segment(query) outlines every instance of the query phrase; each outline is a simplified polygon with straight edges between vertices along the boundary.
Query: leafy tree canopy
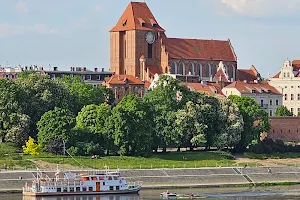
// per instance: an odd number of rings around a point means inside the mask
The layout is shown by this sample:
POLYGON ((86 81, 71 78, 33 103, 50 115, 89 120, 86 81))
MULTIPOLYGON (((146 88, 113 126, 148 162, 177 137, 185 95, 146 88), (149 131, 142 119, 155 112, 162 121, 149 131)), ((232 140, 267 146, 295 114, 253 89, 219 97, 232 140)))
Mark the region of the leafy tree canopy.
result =
POLYGON ((287 107, 286 107, 282 105, 283 106, 280 106, 276 109, 275 114, 275 116, 293 116, 293 113, 288 110, 287 107))

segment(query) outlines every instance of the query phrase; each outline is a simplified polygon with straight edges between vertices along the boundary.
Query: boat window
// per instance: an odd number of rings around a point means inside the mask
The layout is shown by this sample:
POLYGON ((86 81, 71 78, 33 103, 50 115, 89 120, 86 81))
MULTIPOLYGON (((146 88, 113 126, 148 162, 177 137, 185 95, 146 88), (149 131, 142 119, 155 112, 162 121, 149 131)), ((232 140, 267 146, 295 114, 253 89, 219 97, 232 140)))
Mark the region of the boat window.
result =
POLYGON ((80 187, 76 187, 76 192, 79 192, 80 191, 80 187))
POLYGON ((102 176, 101 175, 100 180, 104 180, 104 177, 102 176))
POLYGON ((105 185, 105 182, 103 182, 103 185, 105 185))
POLYGON ((118 177, 116 176, 112 177, 115 179, 113 180, 118 180, 118 177))
POLYGON ((63 189, 63 192, 67 192, 67 188, 65 186, 63 189))
POLYGON ((93 191, 93 187, 89 187, 89 191, 93 191))
POLYGON ((116 190, 120 190, 120 187, 118 186, 116 186, 116 190))
POLYGON ((61 188, 57 188, 57 192, 61 192, 61 188))
POLYGON ((97 180, 97 177, 92 177, 92 180, 97 180))
POLYGON ((74 187, 70 187, 70 192, 74 192, 74 187))
POLYGON ((86 187, 84 187, 83 186, 82 191, 86 191, 86 187))
POLYGON ((84 182, 85 181, 89 181, 89 177, 83 177, 84 182))
POLYGON ((114 188, 115 187, 111 186, 110 185, 109 190, 114 190, 114 188))
POLYGON ((108 180, 112 180, 112 177, 110 176, 109 175, 108 180))

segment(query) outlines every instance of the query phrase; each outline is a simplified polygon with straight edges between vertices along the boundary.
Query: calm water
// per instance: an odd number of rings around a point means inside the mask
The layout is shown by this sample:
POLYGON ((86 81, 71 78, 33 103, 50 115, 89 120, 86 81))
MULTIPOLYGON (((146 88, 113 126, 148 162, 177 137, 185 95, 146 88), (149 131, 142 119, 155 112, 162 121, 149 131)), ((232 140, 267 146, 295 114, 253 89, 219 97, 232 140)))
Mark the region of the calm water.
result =
MULTIPOLYGON (((175 192, 178 194, 188 194, 193 193, 197 195, 201 195, 203 197, 195 199, 201 199, 216 200, 220 199, 233 200, 252 200, 256 199, 271 200, 283 199, 288 200, 300 200, 300 186, 290 186, 288 187, 279 187, 257 188, 233 188, 201 189, 178 189, 170 190, 170 192, 175 192)), ((53 197, 45 197, 41 198, 29 197, 24 197, 20 194, 0 194, 0 200, 160 200, 159 194, 163 190, 144 190, 140 192, 140 195, 108 195, 102 196, 98 195, 94 196, 75 196, 53 197)), ((186 198, 181 198, 183 200, 186 198)))

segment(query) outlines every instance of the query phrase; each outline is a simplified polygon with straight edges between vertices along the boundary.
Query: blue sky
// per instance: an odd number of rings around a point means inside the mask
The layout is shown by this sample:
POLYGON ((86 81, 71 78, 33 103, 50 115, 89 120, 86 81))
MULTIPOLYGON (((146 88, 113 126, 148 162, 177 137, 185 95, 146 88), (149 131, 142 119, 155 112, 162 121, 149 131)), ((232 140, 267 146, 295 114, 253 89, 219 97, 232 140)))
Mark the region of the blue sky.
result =
MULTIPOLYGON (((71 65, 78 66, 86 66, 91 69, 95 67, 109 69, 109 31, 115 24, 130 1, 126 0, 89 0, 85 1, 63 0, 0 0, 0 64, 13 66, 18 64, 27 65, 33 64, 42 65, 47 68, 51 64, 66 69, 71 65)), ((238 68, 248 68, 253 64, 263 76, 267 76, 269 72, 273 75, 277 72, 287 57, 291 60, 300 59, 300 0, 190 0, 186 1, 174 0, 146 0, 158 22, 166 31, 168 37, 194 38, 205 39, 230 39, 238 57, 238 68)))

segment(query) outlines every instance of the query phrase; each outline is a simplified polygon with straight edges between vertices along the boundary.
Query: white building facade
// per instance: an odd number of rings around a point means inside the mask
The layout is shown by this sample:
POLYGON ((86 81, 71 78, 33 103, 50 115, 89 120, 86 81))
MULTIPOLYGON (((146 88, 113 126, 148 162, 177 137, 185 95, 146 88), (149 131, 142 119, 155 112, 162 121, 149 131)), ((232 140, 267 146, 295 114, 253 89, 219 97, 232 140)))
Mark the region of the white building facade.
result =
POLYGON ((243 96, 247 96, 255 100, 258 105, 260 105, 261 109, 266 111, 269 115, 270 116, 274 116, 277 108, 282 105, 282 94, 277 90, 266 82, 260 83, 256 82, 250 83, 238 81, 236 81, 222 89, 223 94, 227 97, 231 95, 243 96))
POLYGON ((284 65, 280 68, 280 72, 273 77, 269 77, 269 79, 268 83, 279 91, 283 94, 282 99, 284 107, 285 106, 295 115, 293 116, 297 116, 300 111, 300 65, 298 65, 299 61, 296 61, 298 60, 292 62, 288 60, 287 60, 282 64, 284 65))

